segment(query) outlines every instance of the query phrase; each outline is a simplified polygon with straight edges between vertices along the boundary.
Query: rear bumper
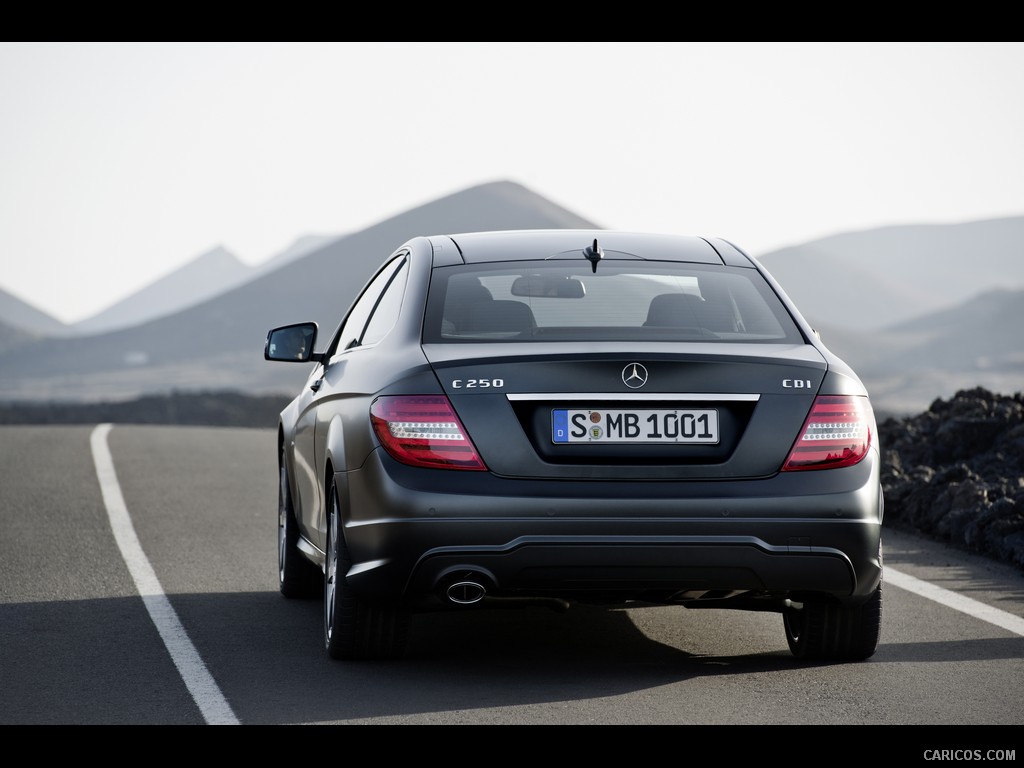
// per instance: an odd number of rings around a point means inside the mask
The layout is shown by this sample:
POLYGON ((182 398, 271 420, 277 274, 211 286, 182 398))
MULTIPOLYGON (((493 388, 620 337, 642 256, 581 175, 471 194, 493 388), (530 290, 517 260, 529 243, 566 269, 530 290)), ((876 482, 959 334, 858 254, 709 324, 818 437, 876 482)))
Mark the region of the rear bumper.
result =
POLYGON ((452 583, 476 584, 490 596, 576 599, 678 601, 736 594, 761 594, 776 600, 826 594, 852 602, 869 596, 881 579, 880 543, 883 506, 876 453, 855 467, 828 471, 788 473, 765 479, 725 482, 571 482, 499 479, 484 473, 409 469, 376 452, 361 469, 337 475, 347 544, 354 564, 346 579, 356 594, 368 599, 401 599, 413 603, 432 596, 444 597, 452 583))

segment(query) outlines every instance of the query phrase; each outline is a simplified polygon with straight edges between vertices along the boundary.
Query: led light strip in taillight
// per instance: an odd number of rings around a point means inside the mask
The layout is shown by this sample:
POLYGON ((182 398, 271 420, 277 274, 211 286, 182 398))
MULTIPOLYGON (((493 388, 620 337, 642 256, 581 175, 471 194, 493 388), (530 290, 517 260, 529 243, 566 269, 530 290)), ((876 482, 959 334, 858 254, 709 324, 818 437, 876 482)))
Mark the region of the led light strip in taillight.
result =
POLYGON ((465 438, 456 422, 418 422, 408 421, 404 422, 392 421, 387 424, 391 434, 396 440, 411 439, 436 440, 461 440, 465 438))

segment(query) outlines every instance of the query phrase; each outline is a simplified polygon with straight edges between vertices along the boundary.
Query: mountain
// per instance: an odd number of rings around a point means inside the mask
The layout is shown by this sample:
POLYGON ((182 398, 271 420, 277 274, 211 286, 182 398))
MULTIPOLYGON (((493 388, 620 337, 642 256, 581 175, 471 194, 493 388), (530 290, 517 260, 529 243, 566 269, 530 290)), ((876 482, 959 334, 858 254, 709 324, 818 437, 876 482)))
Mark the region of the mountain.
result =
POLYGON ((1024 216, 946 225, 895 226, 842 234, 756 256, 785 289, 811 324, 842 325, 852 329, 874 330, 953 306, 986 291, 999 288, 1024 288, 1024 216))
POLYGON ((204 253, 167 275, 103 311, 73 325, 73 330, 80 335, 96 334, 137 325, 184 309, 225 292, 249 279, 253 270, 224 248, 219 246, 204 253))
MULTIPOLYGON (((9 328, 12 332, 17 329, 27 334, 58 336, 72 332, 69 327, 55 318, 10 293, 0 289, 0 324, 9 328)), ((14 335, 4 332, 0 332, 0 339, 6 340, 9 335, 14 335)))
POLYGON ((255 267, 246 265, 222 246, 215 247, 122 300, 84 320, 67 325, 0 289, 0 324, 32 334, 45 336, 92 335, 129 327, 184 310, 207 299, 220 295, 264 273, 272 271, 321 247, 337 236, 307 235, 299 238, 283 251, 255 267))
POLYGON ((355 233, 326 240, 313 250, 225 292, 172 314, 129 327, 84 337, 43 339, 20 345, 16 354, 0 355, 0 401, 56 400, 90 402, 127 399, 144 394, 182 390, 239 389, 256 394, 294 390, 306 378, 306 366, 267 365, 261 355, 267 329, 274 326, 304 320, 316 321, 328 334, 373 272, 400 245, 412 236, 483 229, 596 228, 595 224, 512 182, 499 181, 472 187, 410 210, 355 233))
POLYGON ((0 359, 6 354, 26 345, 41 338, 39 335, 32 334, 17 327, 0 322, 0 359))
POLYGON ((260 275, 277 269, 323 246, 332 240, 332 236, 308 235, 299 238, 286 249, 259 266, 253 267, 247 265, 220 245, 202 254, 183 266, 105 310, 71 327, 77 335, 90 335, 133 326, 161 317, 173 314, 227 292, 260 275))
POLYGON ((333 240, 338 239, 338 235, 306 235, 300 237, 286 249, 257 267, 256 272, 260 274, 274 270, 284 265, 324 246, 333 240))
POLYGON ((1024 290, 995 289, 984 292, 961 304, 872 331, 855 330, 849 327, 825 325, 818 328, 822 341, 854 368, 866 383, 878 409, 893 415, 906 415, 925 409, 934 399, 951 397, 956 391, 982 387, 993 392, 1011 394, 1021 391, 1024 373, 1024 290))
MULTIPOLYGON (((308 374, 308 366, 268 365, 261 355, 267 329, 279 325, 312 319, 327 336, 375 269, 403 242, 414 235, 494 229, 561 228, 603 228, 513 182, 498 181, 465 189, 348 235, 305 237, 233 286, 201 299, 194 293, 178 296, 178 310, 139 323, 91 335, 71 337, 54 332, 43 338, 0 325, 0 402, 110 402, 159 393, 232 390, 258 395, 294 393, 308 374)), ((980 386, 994 392, 1015 393, 1024 377, 1024 279, 1024 221, 1024 217, 953 225, 894 227, 839 235, 758 256, 835 353, 846 359, 864 379, 880 416, 899 416, 925 410, 935 399, 980 386)))
POLYGON ((904 415, 925 409, 936 399, 979 386, 999 393, 1019 392, 1024 378, 1024 339, 1017 329, 1024 328, 1024 216, 945 225, 896 226, 836 235, 758 256, 758 261, 768 269, 831 349, 850 363, 867 384, 877 409, 888 415, 904 415))

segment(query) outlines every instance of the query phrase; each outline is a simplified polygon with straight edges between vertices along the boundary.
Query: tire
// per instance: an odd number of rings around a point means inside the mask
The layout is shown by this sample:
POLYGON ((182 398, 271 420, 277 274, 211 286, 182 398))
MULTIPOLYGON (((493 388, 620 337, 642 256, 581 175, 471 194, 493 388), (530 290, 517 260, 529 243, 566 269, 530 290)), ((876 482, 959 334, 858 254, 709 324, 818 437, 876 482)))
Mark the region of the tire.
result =
POLYGON ((847 606, 836 602, 809 602, 787 606, 782 612, 788 645, 793 655, 804 660, 857 661, 867 659, 875 653, 880 635, 882 604, 882 582, 867 600, 860 604, 847 606))
POLYGON ((289 480, 283 454, 279 459, 279 500, 278 533, 279 588, 282 595, 289 598, 309 598, 318 594, 323 584, 321 570, 307 559, 298 548, 299 532, 291 496, 289 480))
POLYGON ((409 612, 397 605, 366 602, 354 596, 347 585, 345 575, 351 566, 351 558, 343 536, 337 490, 332 484, 328 497, 327 551, 324 572, 324 644, 329 656, 334 659, 372 659, 376 660, 397 659, 404 655, 409 631, 409 612))

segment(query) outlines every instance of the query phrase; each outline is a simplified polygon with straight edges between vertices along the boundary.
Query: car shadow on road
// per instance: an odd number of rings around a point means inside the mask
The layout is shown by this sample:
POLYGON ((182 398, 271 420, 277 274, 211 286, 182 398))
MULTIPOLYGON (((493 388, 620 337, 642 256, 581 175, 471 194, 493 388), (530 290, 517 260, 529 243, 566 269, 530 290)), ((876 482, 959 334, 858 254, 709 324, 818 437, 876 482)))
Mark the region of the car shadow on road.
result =
MULTIPOLYGON (((754 622, 732 616, 738 612, 657 608, 679 612, 678 622, 670 612, 641 618, 631 611, 575 605, 565 614, 538 607, 415 615, 407 656, 387 663, 329 660, 320 642, 321 600, 286 600, 276 592, 249 593, 172 595, 170 600, 193 645, 243 724, 402 722, 474 722, 479 716, 494 722, 508 710, 529 721, 573 722, 591 702, 714 677, 802 674, 818 665, 792 658, 782 638, 781 618, 761 613, 754 622)), ((0 605, 0 673, 8 695, 0 708, 0 722, 73 724, 118 723, 197 723, 201 718, 140 597, 0 605)), ((843 674, 878 679, 875 664, 1017 659, 1024 655, 1024 640, 1018 638, 888 644, 883 643, 871 661, 846 666, 843 674)), ((698 702, 687 703, 695 722, 707 722, 698 702)), ((623 713, 624 722, 643 723, 644 712, 623 713)))
MULTIPOLYGON (((563 614, 540 607, 417 614, 413 619, 408 653, 402 660, 383 662, 334 661, 328 658, 320 641, 321 601, 288 601, 273 593, 226 596, 216 607, 203 597, 176 597, 189 627, 195 626, 199 650, 214 661, 212 668, 243 722, 263 723, 383 720, 427 722, 431 713, 538 706, 549 706, 651 690, 701 677, 798 673, 825 664, 801 661, 789 654, 779 615, 660 607, 652 621, 629 611, 577 604, 563 614), (248 645, 221 659, 217 647, 227 634, 248 638, 248 645), (267 686, 266 674, 273 675, 273 685, 267 686)), ((889 662, 943 662, 1021 658, 1024 641, 1018 638, 888 645, 884 641, 867 665, 889 662)), ((844 674, 856 674, 857 664, 848 664, 844 674)), ((874 680, 878 671, 864 670, 874 680)))

